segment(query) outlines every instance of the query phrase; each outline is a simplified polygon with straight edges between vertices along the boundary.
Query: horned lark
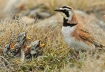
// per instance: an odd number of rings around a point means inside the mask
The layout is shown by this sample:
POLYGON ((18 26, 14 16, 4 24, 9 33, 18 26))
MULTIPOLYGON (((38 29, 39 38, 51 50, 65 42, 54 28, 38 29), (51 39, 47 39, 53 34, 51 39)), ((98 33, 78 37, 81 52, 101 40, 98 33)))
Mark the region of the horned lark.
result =
POLYGON ((5 45, 5 47, 3 51, 5 57, 10 57, 11 56, 12 58, 12 50, 14 49, 14 45, 12 43, 8 43, 10 44, 5 45))
POLYGON ((77 16, 74 11, 72 7, 64 6, 61 7, 61 8, 54 10, 62 13, 63 13, 64 17, 63 19, 63 23, 62 30, 61 30, 64 37, 65 42, 72 48, 77 51, 83 50, 85 51, 90 50, 88 51, 93 50, 100 48, 103 48, 105 45, 105 31, 104 33, 105 29, 105 25, 104 24, 99 22, 100 21, 93 18, 87 19, 89 18, 85 19, 82 19, 77 16))
POLYGON ((41 44, 40 40, 37 40, 33 42, 28 46, 27 45, 27 50, 25 51, 26 57, 27 58, 32 58, 33 60, 33 57, 37 57, 39 53, 39 50, 42 49, 40 48, 44 46, 44 44, 41 44))
POLYGON ((21 48, 24 48, 25 46, 25 42, 29 39, 31 39, 27 36, 27 32, 24 32, 22 33, 18 36, 16 44, 14 45, 14 49, 13 54, 14 56, 20 53, 21 51, 20 52, 21 48))

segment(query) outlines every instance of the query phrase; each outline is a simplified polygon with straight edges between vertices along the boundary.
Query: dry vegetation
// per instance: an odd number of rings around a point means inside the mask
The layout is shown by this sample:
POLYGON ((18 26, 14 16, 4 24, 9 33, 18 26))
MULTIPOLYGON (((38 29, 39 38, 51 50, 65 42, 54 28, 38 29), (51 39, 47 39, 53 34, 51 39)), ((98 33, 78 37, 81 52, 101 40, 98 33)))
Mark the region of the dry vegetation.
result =
MULTIPOLYGON (((27 59, 24 63, 20 63, 18 59, 12 59, 8 61, 12 64, 11 65, 6 67, 0 68, 1 72, 13 72, 11 71, 18 72, 30 72, 28 71, 37 72, 74 72, 104 72, 105 70, 105 52, 100 52, 102 53, 97 52, 96 51, 94 55, 89 54, 86 52, 84 53, 80 52, 79 54, 79 58, 73 57, 72 53, 73 54, 74 52, 67 46, 62 37, 62 35, 60 31, 61 29, 62 21, 60 21, 59 16, 62 16, 58 14, 56 15, 51 17, 51 18, 43 20, 37 23, 33 24, 27 24, 20 22, 22 21, 17 20, 13 20, 5 19, 0 21, 0 53, 2 56, 2 51, 4 47, 4 45, 10 42, 11 41, 15 41, 19 33, 26 31, 28 31, 28 35, 32 38, 31 39, 28 43, 28 44, 33 41, 39 39, 44 43, 45 43, 45 47, 43 47, 43 55, 36 58, 32 61, 27 61, 27 59), (59 21, 56 21, 57 20, 59 21), (47 22, 48 21, 50 22, 47 22), (44 24, 46 25, 43 25, 44 24)), ((54 13, 54 9, 62 5, 68 5, 72 6, 76 9, 81 9, 79 10, 87 11, 89 7, 96 4, 98 5, 98 2, 105 2, 105 0, 69 0, 63 1, 65 0, 27 0, 26 5, 27 5, 26 8, 30 8, 44 2, 45 4, 52 13, 54 13)), ((0 5, 3 6, 6 0, 2 0, 4 1, 0 1, 0 5)), ((0 8, 1 10, 2 8, 2 7, 0 8)), ((0 63, 2 61, 1 59, 0 63)))

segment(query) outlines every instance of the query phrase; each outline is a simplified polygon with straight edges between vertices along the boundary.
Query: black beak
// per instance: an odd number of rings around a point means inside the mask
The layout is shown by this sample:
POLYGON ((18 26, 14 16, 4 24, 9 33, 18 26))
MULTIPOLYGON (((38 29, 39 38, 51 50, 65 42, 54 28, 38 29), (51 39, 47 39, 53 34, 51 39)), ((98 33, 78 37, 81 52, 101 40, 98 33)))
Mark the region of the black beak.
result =
POLYGON ((63 10, 62 8, 58 8, 60 9, 55 9, 55 11, 60 12, 64 11, 63 10))

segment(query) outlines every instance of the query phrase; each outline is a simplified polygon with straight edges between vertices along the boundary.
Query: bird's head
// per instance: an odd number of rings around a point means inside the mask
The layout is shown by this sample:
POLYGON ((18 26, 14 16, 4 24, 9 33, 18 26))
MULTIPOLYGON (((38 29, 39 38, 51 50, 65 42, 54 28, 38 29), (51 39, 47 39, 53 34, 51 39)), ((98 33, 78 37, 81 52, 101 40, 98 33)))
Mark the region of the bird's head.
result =
POLYGON ((17 39, 17 42, 25 42, 23 41, 31 39, 27 34, 27 32, 24 32, 20 34, 19 35, 17 39))
POLYGON ((66 19, 68 23, 75 24, 79 23, 78 22, 74 12, 73 8, 68 6, 62 6, 61 8, 55 9, 55 11, 60 12, 63 14, 64 19, 66 19))
POLYGON ((41 43, 41 41, 39 40, 37 40, 33 42, 30 44, 31 45, 26 47, 27 49, 26 53, 27 52, 30 50, 31 54, 35 54, 39 49, 40 51, 40 47, 41 48, 46 44, 41 43))

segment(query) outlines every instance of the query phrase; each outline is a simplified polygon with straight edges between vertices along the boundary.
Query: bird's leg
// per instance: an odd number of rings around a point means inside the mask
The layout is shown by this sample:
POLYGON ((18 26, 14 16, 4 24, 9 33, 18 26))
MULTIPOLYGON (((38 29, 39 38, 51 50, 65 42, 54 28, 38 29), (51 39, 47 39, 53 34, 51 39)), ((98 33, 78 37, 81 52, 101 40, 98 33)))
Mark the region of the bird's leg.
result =
POLYGON ((70 50, 71 58, 73 59, 78 58, 79 52, 78 52, 73 49, 70 50))

